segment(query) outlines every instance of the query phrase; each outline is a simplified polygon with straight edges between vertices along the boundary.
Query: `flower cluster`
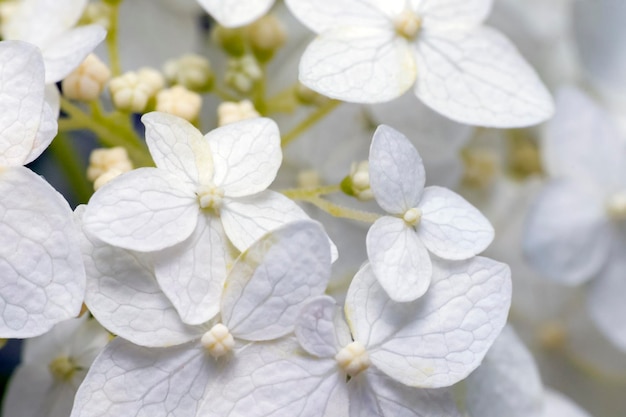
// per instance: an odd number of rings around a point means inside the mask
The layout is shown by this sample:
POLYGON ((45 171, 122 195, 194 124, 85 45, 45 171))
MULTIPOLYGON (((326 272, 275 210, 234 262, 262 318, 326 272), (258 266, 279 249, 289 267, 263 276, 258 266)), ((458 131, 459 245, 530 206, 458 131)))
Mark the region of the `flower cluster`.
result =
MULTIPOLYGON (((590 417, 581 408, 542 382, 542 376, 600 414, 598 406, 567 384, 579 365, 604 377, 626 377, 625 264, 626 176, 625 101, 611 90, 626 87, 618 51, 603 51, 597 43, 621 35, 626 46, 626 30, 609 11, 626 9, 614 0, 598 0, 597 4, 561 0, 550 4, 529 0, 521 10, 514 0, 13 0, 0 3, 0 255, 0 339, 22 339, 22 356, 2 401, 2 416, 96 417, 137 416, 166 417, 590 417), (598 16, 607 21, 605 32, 588 29, 598 16), (546 352, 563 360, 543 363, 546 352), (548 32, 537 29, 537 21, 551 25, 548 32)), ((624 398, 607 398, 608 417, 624 415, 624 398)), ((578 387, 592 383, 579 375, 578 387)))

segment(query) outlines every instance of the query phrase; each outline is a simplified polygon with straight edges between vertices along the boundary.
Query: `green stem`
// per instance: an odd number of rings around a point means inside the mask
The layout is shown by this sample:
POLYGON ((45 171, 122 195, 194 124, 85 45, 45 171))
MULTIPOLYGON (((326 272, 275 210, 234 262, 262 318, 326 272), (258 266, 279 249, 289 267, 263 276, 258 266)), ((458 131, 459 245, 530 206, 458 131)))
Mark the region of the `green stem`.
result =
POLYGON ((302 200, 317 196, 335 193, 341 191, 341 187, 340 183, 335 185, 330 185, 311 188, 298 188, 282 190, 281 193, 290 198, 296 200, 302 200))
POLYGON ((111 71, 113 77, 120 76, 122 72, 118 44, 118 32, 119 10, 121 2, 117 2, 110 5, 110 23, 107 34, 106 41, 107 50, 109 55, 111 71))
POLYGON ((149 166, 154 166, 153 162, 145 145, 132 129, 129 124, 127 118, 121 118, 115 113, 110 116, 92 116, 85 113, 82 109, 75 105, 62 96, 61 101, 61 108, 70 118, 59 120, 59 131, 66 131, 87 129, 93 131, 102 145, 108 147, 121 146, 126 148, 132 161, 136 167, 149 166))
POLYGON ((281 146, 284 148, 295 139, 330 113, 342 102, 337 100, 330 100, 319 107, 293 129, 282 137, 281 146))
POLYGON ((91 184, 87 181, 85 173, 85 168, 78 159, 78 155, 70 139, 67 134, 61 133, 52 141, 49 147, 50 152, 58 162, 79 203, 86 203, 92 195, 93 191, 91 184))

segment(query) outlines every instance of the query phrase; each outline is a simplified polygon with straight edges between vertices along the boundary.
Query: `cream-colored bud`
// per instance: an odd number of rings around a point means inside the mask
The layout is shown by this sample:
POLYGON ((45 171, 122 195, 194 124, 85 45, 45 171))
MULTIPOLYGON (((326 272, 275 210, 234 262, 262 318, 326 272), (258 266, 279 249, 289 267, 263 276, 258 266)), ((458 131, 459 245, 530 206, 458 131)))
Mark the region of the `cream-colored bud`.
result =
POLYGON ((197 91, 208 91, 212 87, 214 75, 208 60, 200 55, 190 54, 186 54, 178 59, 167 61, 164 66, 163 71, 167 80, 171 84, 178 84, 182 85, 190 90, 197 91))
POLYGON ((108 67, 94 54, 89 54, 81 64, 62 81, 62 87, 63 95, 70 99, 85 101, 89 101, 96 100, 102 92, 106 83, 111 78, 111 73, 108 67))
POLYGON ((254 107, 253 103, 249 100, 245 100, 238 102, 224 102, 219 105, 217 110, 218 116, 218 125, 221 126, 231 123, 253 118, 260 117, 260 115, 254 107))
POLYGON ((113 78, 109 83, 109 88, 114 106, 120 110, 125 111, 139 113, 144 111, 151 96, 151 87, 145 83, 141 81, 136 72, 128 72, 120 76, 113 78))
POLYGON ((208 351, 211 356, 217 358, 231 351, 235 347, 235 342, 233 337, 226 326, 220 323, 214 326, 202 336, 201 341, 202 346, 208 351))
POLYGON ((221 207, 224 195, 223 189, 212 184, 204 184, 199 187, 196 193, 198 197, 200 207, 204 209, 212 209, 217 210, 221 207))
POLYGON ((112 168, 96 178, 93 185, 94 191, 96 191, 104 185, 124 173, 125 172, 114 168, 112 168))
POLYGON ((371 362, 368 354, 363 345, 359 341, 354 341, 343 348, 338 352, 335 358, 340 368, 350 376, 353 377, 357 375, 361 372, 369 368, 371 362))
POLYGON ((287 34, 283 24, 273 15, 266 15, 257 20, 248 27, 249 42, 256 57, 261 61, 265 62, 272 58, 274 52, 284 45, 287 38, 287 34))
POLYGON ((410 40, 414 39, 418 34, 421 29, 422 21, 420 17, 411 10, 406 9, 394 19, 394 27, 398 35, 410 40))
POLYGON ((230 59, 228 63, 228 67, 226 71, 225 82, 232 88, 242 93, 246 93, 250 92, 255 82, 261 79, 263 75, 262 71, 258 63, 254 57, 250 55, 244 55, 243 57, 230 59))
POLYGON ((76 366, 70 358, 65 356, 59 356, 50 362, 48 366, 50 372, 55 379, 62 381, 67 381, 71 379, 74 374, 76 370, 76 366))
POLYGON ((165 80, 162 74, 158 70, 148 67, 143 67, 138 70, 137 73, 140 83, 144 84, 147 88, 150 96, 153 96, 165 87, 165 80))
POLYGON ((342 190, 347 194, 355 197, 360 200, 364 201, 369 200, 374 198, 373 193, 370 188, 369 167, 368 161, 363 161, 356 163, 352 163, 349 176, 342 181, 342 190))
POLYGON ((182 86, 178 85, 158 92, 156 99, 156 110, 172 114, 190 121, 194 121, 198 118, 202 104, 202 99, 200 95, 187 89, 182 86))
POLYGON ((310 188, 319 187, 321 183, 319 171, 312 169, 308 169, 310 170, 305 170, 298 172, 297 179, 297 183, 299 187, 306 188, 310 188))
POLYGON ((82 16, 81 17, 79 24, 85 25, 90 24, 97 24, 103 26, 107 31, 110 27, 111 17, 111 7, 107 4, 99 2, 89 2, 86 6, 82 16))
POLYGON ((420 222, 422 217, 422 212, 420 208, 410 208, 405 212, 403 216, 403 220, 409 225, 411 226, 415 226, 419 225, 420 222))
POLYGON ((87 177, 90 181, 94 181, 106 172, 114 169, 120 171, 120 173, 127 172, 133 169, 133 165, 128 156, 126 149, 122 147, 115 147, 111 148, 103 148, 95 149, 91 152, 89 160, 89 166, 87 170, 87 177))

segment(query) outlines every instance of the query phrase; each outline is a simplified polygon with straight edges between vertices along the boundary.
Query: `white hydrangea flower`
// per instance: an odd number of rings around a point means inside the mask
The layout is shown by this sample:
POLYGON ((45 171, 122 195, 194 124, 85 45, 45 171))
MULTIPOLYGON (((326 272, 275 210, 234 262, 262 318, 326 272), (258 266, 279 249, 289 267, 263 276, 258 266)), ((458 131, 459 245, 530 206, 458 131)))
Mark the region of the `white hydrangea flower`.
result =
POLYGON ((227 27, 239 27, 251 23, 262 16, 267 13, 274 3, 274 0, 197 0, 200 5, 221 25, 227 27))
POLYGON ((40 52, 36 47, 21 41, 0 42, 1 81, 0 86, 0 193, 2 197, 0 205, 0 274, 2 281, 0 292, 0 338, 24 338, 43 334, 55 324, 78 314, 82 303, 85 284, 84 270, 79 249, 77 232, 73 224, 71 209, 65 199, 43 179, 24 166, 38 157, 47 147, 57 133, 57 120, 44 102, 44 63, 40 52))
POLYGON ((61 80, 77 67, 95 48, 106 37, 106 31, 100 25, 90 25, 75 27, 85 8, 88 0, 21 0, 18 7, 3 26, 3 39, 18 39, 34 44, 40 48, 44 57, 45 69, 45 84, 52 84, 61 80))
POLYGON ((299 344, 286 344, 281 352, 275 352, 275 345, 240 352, 240 362, 222 382, 212 401, 215 410, 229 410, 222 416, 283 416, 287 415, 326 416, 458 416, 458 411, 448 391, 431 389, 447 387, 461 380, 477 367, 505 324, 511 295, 510 272, 507 266, 486 258, 476 257, 470 260, 457 262, 444 261, 436 264, 432 287, 424 297, 412 303, 393 303, 377 281, 367 264, 355 276, 347 295, 345 306, 346 324, 333 299, 327 296, 315 298, 302 309, 295 331, 299 344))
POLYGON ((381 217, 370 228, 366 239, 368 257, 377 278, 392 299, 396 301, 411 301, 423 295, 429 287, 432 271, 431 253, 443 259, 460 260, 469 258, 483 251, 493 241, 494 231, 488 220, 475 208, 459 195, 445 188, 434 186, 424 188, 425 173, 421 158, 417 151, 402 134, 382 124, 375 133, 371 144, 369 161, 371 189, 377 202, 389 215, 381 217))
MULTIPOLYGON (((72 417, 99 417, 146 413, 155 417, 177 415, 190 417, 212 415, 215 410, 213 390, 222 385, 218 380, 231 368, 241 362, 238 358, 241 353, 252 349, 255 344, 269 344, 292 331, 300 310, 310 297, 322 295, 330 275, 330 251, 328 239, 321 225, 312 221, 296 221, 269 233, 256 242, 236 260, 220 296, 221 316, 189 331, 192 336, 189 343, 158 349, 136 346, 120 338, 112 342, 97 359, 76 396, 72 417)), ((135 321, 133 311, 149 305, 155 313, 157 294, 147 294, 146 290, 150 280, 146 275, 135 277, 129 269, 118 281, 127 288, 139 287, 136 293, 146 292, 130 302, 120 298, 120 306, 125 308, 128 327, 122 335, 131 335, 136 342, 142 340, 137 333, 147 315, 142 315, 135 321), (131 282, 123 283, 123 278, 130 278, 131 282)), ((153 317, 152 346, 169 346, 168 340, 158 339, 167 326, 158 323, 158 317, 153 317)), ((105 254, 106 248, 100 246, 90 253, 97 257, 97 264, 105 266, 115 253, 105 254)), ((98 295, 99 312, 105 318, 105 297, 115 291, 112 284, 102 283, 110 288, 106 294, 98 295)), ((142 338, 148 340, 148 329, 144 329, 142 338)), ((169 314, 164 310, 161 317, 169 314)))
POLYGON ((526 233, 524 237, 524 250, 533 266, 545 277, 570 286, 581 284, 595 277, 588 290, 588 305, 592 317, 605 335, 622 350, 626 349, 626 323, 621 319, 626 313, 626 305, 622 301, 622 295, 626 290, 626 282, 623 278, 626 259, 623 255, 626 248, 626 236, 623 230, 623 224, 626 217, 626 142, 608 116, 580 91, 571 88, 562 90, 559 95, 557 116, 548 125, 544 150, 546 167, 552 178, 538 198, 528 214, 526 233))
POLYGON ((11 378, 3 406, 2 414, 6 416, 34 417, 38 416, 57 417, 67 417, 71 411, 76 392, 96 356, 109 341, 109 334, 94 320, 85 315, 80 318, 67 320, 58 324, 48 333, 26 341, 23 348, 21 363, 11 378))
POLYGON ((553 112, 552 99, 532 68, 527 64, 507 38, 497 31, 482 25, 491 8, 491 0, 440 0, 435 2, 424 0, 368 0, 364 1, 336 0, 319 1, 309 0, 287 0, 288 6, 303 23, 319 35, 308 47, 300 61, 300 79, 303 84, 327 96, 347 101, 369 103, 389 101, 400 96, 414 85, 414 93, 428 106, 452 119, 469 124, 499 127, 510 127, 536 124, 549 118, 553 112))
POLYGON ((161 286, 181 314, 184 321, 190 324, 204 323, 218 312, 217 298, 210 288, 222 285, 226 275, 226 261, 229 241, 241 252, 266 232, 293 220, 309 218, 296 204, 281 194, 266 189, 274 179, 281 162, 280 138, 276 123, 266 118, 250 119, 218 128, 204 136, 187 121, 169 114, 155 112, 143 115, 142 120, 146 126, 146 139, 157 168, 141 168, 119 176, 99 189, 90 200, 83 219, 87 231, 111 245, 142 252, 160 251, 155 258, 156 275, 161 286), (206 297, 202 308, 190 310, 186 301, 190 290, 195 297, 206 297), (199 293, 191 289, 204 289, 199 293))

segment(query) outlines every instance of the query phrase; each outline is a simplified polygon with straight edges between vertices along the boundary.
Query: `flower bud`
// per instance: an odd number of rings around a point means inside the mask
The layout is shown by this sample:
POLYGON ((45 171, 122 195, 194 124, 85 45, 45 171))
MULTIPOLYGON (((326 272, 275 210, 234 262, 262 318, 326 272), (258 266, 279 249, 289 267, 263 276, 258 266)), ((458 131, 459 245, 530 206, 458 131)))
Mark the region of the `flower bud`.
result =
POLYGON ((219 105, 217 110, 218 116, 218 125, 221 126, 242 120, 260 117, 260 115, 256 110, 250 100, 245 100, 238 102, 224 102, 219 105))
POLYGON ((220 25, 217 25, 212 33, 212 40, 229 55, 233 57, 239 57, 245 54, 246 50, 246 33, 244 28, 227 28, 220 25))
POLYGON ((341 183, 341 188, 343 192, 360 200, 364 201, 373 199, 373 194, 370 188, 369 169, 369 165, 368 161, 361 161, 360 163, 352 163, 350 173, 341 183))
POLYGON ((94 54, 89 54, 81 64, 62 81, 62 90, 65 97, 76 100, 85 101, 89 101, 96 100, 102 92, 107 81, 110 79, 111 73, 108 67, 94 54))
POLYGON ((153 69, 147 68, 143 68, 136 72, 128 72, 118 77, 112 78, 109 85, 114 106, 120 110, 138 113, 145 111, 149 101, 163 87, 164 83, 163 78, 159 72, 153 69))
POLYGON ((92 24, 97 24, 103 27, 108 30, 110 28, 111 16, 111 6, 105 3, 97 2, 89 2, 86 6, 83 14, 80 19, 79 24, 83 25, 92 24))
POLYGON ((89 160, 89 166, 87 170, 87 178, 93 182, 105 173, 113 169, 120 171, 120 173, 127 172, 133 169, 133 165, 128 156, 126 149, 122 147, 114 147, 112 148, 103 148, 95 149, 91 152, 89 160))
POLYGON ((156 101, 156 110, 172 114, 185 119, 191 122, 198 118, 202 104, 202 99, 200 95, 194 92, 188 90, 179 84, 168 89, 164 89, 157 94, 156 101))
POLYGON ((225 82, 231 87, 237 91, 244 94, 251 91, 255 82, 261 79, 263 75, 261 68, 255 58, 251 55, 246 55, 240 58, 234 58, 229 60, 225 78, 225 82))
POLYGON ((280 20, 273 15, 266 15, 257 20, 248 27, 248 33, 250 45, 255 56, 260 62, 266 62, 270 60, 278 49, 283 46, 286 40, 286 31, 280 20))
POLYGON ((167 61, 163 69, 167 81, 171 84, 178 84, 183 86, 190 90, 201 92, 210 90, 213 84, 214 75, 208 60, 200 55, 190 54, 186 54, 178 59, 167 61))

